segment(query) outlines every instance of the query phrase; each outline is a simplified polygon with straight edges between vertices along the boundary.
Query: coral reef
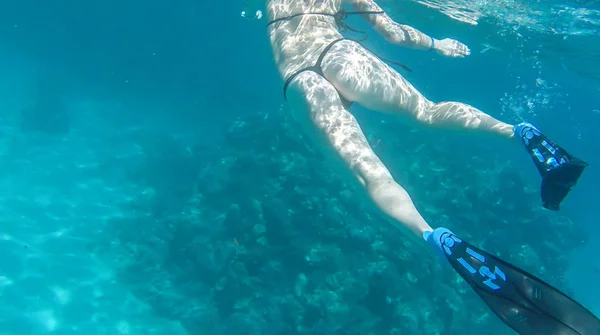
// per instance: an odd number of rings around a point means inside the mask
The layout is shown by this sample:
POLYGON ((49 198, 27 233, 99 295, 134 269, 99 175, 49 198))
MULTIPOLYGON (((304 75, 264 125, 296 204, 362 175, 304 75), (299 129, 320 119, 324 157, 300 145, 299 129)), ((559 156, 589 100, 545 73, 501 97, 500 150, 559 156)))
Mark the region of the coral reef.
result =
MULTIPOLYGON (((298 133, 296 124, 282 111, 271 113, 259 113, 233 124, 227 131, 226 142, 216 147, 187 150, 175 140, 164 139, 163 151, 154 146, 145 164, 130 167, 129 176, 151 195, 141 195, 127 205, 128 216, 113 221, 107 233, 113 238, 110 246, 103 246, 105 255, 122 257, 115 261, 121 280, 130 284, 138 298, 150 303, 159 315, 180 322, 190 333, 217 334, 456 334, 509 334, 509 330, 498 321, 463 281, 433 255, 427 247, 390 224, 373 208, 360 188, 338 171, 323 165, 321 153, 298 133)), ((566 217, 542 210, 538 199, 537 182, 525 179, 515 163, 500 152, 490 150, 490 143, 465 143, 464 137, 413 130, 393 122, 383 122, 371 128, 368 137, 384 161, 394 167, 393 173, 406 186, 420 210, 432 225, 449 227, 473 243, 522 267, 561 287, 568 256, 562 250, 570 250, 585 240, 584 233, 566 217)))

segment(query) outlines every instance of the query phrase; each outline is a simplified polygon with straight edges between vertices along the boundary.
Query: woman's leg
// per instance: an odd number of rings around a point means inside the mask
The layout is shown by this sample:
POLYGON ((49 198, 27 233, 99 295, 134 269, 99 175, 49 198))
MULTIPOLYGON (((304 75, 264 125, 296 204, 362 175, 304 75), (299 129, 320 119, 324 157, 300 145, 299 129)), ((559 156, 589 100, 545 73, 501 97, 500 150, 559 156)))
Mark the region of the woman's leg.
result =
POLYGON ((350 101, 356 102, 370 109, 393 114, 399 116, 408 122, 416 122, 429 126, 449 129, 476 130, 493 133, 509 138, 514 136, 513 126, 500 121, 467 104, 456 102, 446 102, 434 103, 428 100, 405 79, 394 70, 370 52, 354 41, 345 40, 338 43, 331 48, 324 59, 322 65, 324 75, 344 97, 350 101))
POLYGON ((542 177, 541 195, 544 207, 557 211, 561 202, 577 182, 587 163, 574 157, 555 143, 551 141, 532 125, 527 123, 522 123, 516 126, 507 124, 492 117, 469 105, 457 102, 449 102, 433 103, 420 94, 414 87, 394 70, 356 42, 345 40, 334 45, 323 59, 322 66, 324 75, 328 80, 347 100, 357 102, 370 109, 391 113, 403 117, 406 121, 419 123, 432 127, 480 131, 499 135, 506 138, 516 136, 525 146, 542 177))
POLYGON ((376 206, 391 218, 420 237, 424 231, 433 230, 416 209, 409 195, 399 184, 395 182, 388 170, 370 147, 355 118, 344 108, 336 90, 326 79, 311 71, 306 71, 299 75, 293 80, 288 88, 288 98, 296 118, 305 126, 309 136, 317 140, 317 145, 332 149, 335 156, 341 160, 364 187, 376 206))

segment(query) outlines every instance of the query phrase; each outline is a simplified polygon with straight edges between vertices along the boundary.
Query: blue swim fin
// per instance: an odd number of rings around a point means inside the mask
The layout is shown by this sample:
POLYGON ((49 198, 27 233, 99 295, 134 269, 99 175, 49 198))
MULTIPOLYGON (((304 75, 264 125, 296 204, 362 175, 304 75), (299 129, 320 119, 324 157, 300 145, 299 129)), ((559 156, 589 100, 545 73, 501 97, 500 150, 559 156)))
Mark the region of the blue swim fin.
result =
POLYGON ((475 291, 501 320, 518 333, 524 335, 600 335, 600 319, 580 304, 549 284, 517 267, 468 243, 445 228, 439 228, 431 232, 425 232, 423 236, 437 251, 443 255, 454 269, 475 291))
POLYGON ((541 193, 542 202, 544 207, 551 210, 559 210, 560 204, 575 185, 580 177, 583 171, 589 164, 573 156, 555 143, 551 141, 536 128, 532 124, 523 122, 515 126, 514 130, 515 136, 521 139, 538 170, 542 178, 541 193))

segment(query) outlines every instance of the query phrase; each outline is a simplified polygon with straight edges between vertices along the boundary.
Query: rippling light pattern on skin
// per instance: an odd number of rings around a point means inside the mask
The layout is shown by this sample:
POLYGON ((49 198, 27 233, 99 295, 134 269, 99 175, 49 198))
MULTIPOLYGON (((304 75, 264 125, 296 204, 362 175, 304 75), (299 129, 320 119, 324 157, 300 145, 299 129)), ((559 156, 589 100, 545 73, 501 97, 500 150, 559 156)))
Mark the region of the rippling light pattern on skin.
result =
MULTIPOLYGON (((345 99, 358 103, 370 109, 394 114, 411 123, 417 123, 444 128, 465 129, 478 129, 499 134, 506 137, 512 137, 512 126, 506 124, 494 119, 471 106, 456 102, 434 103, 425 97, 403 77, 358 43, 351 41, 341 41, 333 45, 322 60, 321 68, 327 81, 316 80, 312 75, 302 73, 289 83, 292 91, 297 83, 302 87, 311 87, 310 92, 304 93, 310 105, 322 110, 340 103, 335 91, 326 93, 327 89, 318 85, 333 85, 345 99)), ((291 20, 279 21, 270 26, 269 35, 276 63, 282 76, 285 80, 300 70, 314 66, 322 51, 333 41, 343 37, 336 28, 335 18, 324 15, 304 15, 291 20)), ((428 49, 431 45, 431 38, 414 28, 396 23, 386 15, 371 15, 367 19, 389 42, 418 49, 428 49)), ((283 18, 300 13, 336 13, 341 5, 342 1, 329 1, 307 5, 285 1, 271 1, 267 9, 271 20, 283 18)), ((362 11, 378 11, 382 9, 366 1, 353 1, 356 9, 362 11)), ((454 40, 457 51, 462 44, 454 40)), ((453 44, 451 40, 442 40, 441 43, 453 44)), ((458 56, 449 51, 448 56, 458 56)), ((316 122, 313 114, 311 121, 316 122)), ((464 54, 469 54, 468 47, 464 54)))
MULTIPOLYGON (((327 13, 336 14, 343 4, 341 0, 317 2, 291 2, 287 0, 276 0, 268 2, 269 34, 272 49, 279 71, 286 83, 285 89, 294 115, 303 125, 305 132, 317 140, 319 147, 339 158, 366 189, 374 203, 390 217, 419 236, 430 228, 415 208, 407 192, 394 180, 386 167, 372 150, 359 125, 342 100, 356 102, 371 110, 390 113, 410 123, 462 131, 478 131, 508 138, 513 137, 513 127, 492 117, 469 105, 458 102, 432 102, 425 97, 402 76, 357 41, 345 40, 338 31, 339 23, 327 13)), ((470 54, 470 50, 464 44, 452 39, 436 40, 414 28, 396 23, 373 2, 366 0, 346 1, 357 11, 366 11, 379 13, 366 15, 367 22, 388 41, 401 46, 424 50, 432 48, 445 56, 462 57, 470 54)))

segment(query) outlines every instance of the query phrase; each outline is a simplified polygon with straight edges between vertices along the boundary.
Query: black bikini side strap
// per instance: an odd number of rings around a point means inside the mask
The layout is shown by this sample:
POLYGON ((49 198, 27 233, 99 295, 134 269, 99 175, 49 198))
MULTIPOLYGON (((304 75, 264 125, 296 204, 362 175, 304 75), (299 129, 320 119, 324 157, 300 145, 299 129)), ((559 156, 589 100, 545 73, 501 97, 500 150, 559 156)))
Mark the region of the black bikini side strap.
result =
POLYGON ((340 13, 342 13, 346 15, 359 14, 383 14, 386 12, 382 11, 351 11, 349 12, 342 9, 341 11, 340 9, 340 13))
POLYGON ((412 72, 412 69, 405 65, 396 61, 391 60, 386 58, 384 58, 379 55, 363 45, 364 44, 360 43, 362 41, 355 41, 357 42, 364 48, 367 50, 372 54, 381 60, 389 64, 392 64, 400 67, 404 69, 409 72, 412 72))
POLYGON ((310 13, 299 13, 289 16, 276 19, 273 20, 267 23, 267 27, 273 24, 278 22, 290 20, 296 17, 302 16, 305 15, 319 15, 330 16, 336 18, 337 14, 333 14, 324 12, 312 12, 310 13))
POLYGON ((407 66, 401 63, 394 61, 378 56, 376 57, 378 57, 383 61, 389 64, 393 64, 401 67, 409 72, 412 72, 412 70, 407 66))
POLYGON ((341 21, 347 18, 348 15, 367 14, 383 14, 386 12, 382 11, 350 11, 350 12, 343 10, 345 9, 340 9, 334 16, 336 19, 336 21, 341 21))
POLYGON ((368 38, 368 34, 364 31, 358 30, 353 28, 349 25, 343 21, 348 15, 367 14, 384 14, 384 11, 353 11, 349 12, 344 10, 345 9, 340 9, 334 16, 339 29, 341 32, 348 31, 348 30, 354 32, 364 35, 364 37, 358 41, 363 41, 368 38))

